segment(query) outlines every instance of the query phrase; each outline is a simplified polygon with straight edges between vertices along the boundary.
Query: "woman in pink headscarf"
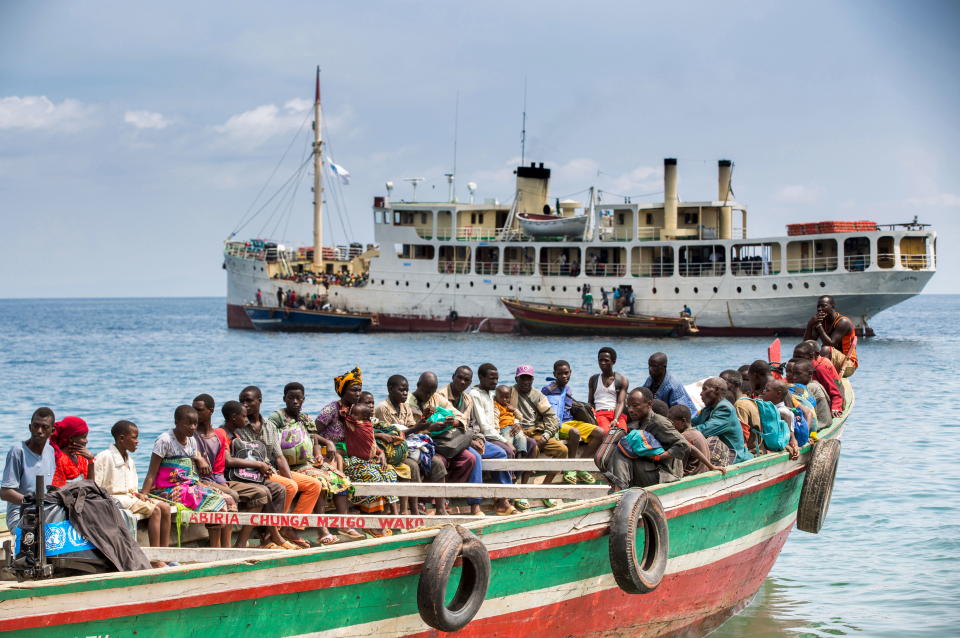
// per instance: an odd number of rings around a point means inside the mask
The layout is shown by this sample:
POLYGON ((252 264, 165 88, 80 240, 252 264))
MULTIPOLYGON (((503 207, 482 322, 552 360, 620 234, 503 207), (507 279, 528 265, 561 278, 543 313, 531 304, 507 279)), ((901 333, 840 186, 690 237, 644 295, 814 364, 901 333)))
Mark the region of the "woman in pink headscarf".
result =
POLYGON ((49 441, 55 450, 56 468, 51 485, 61 487, 74 480, 92 480, 94 466, 92 462, 94 458, 86 448, 89 429, 85 421, 79 417, 69 416, 55 424, 55 430, 49 441))

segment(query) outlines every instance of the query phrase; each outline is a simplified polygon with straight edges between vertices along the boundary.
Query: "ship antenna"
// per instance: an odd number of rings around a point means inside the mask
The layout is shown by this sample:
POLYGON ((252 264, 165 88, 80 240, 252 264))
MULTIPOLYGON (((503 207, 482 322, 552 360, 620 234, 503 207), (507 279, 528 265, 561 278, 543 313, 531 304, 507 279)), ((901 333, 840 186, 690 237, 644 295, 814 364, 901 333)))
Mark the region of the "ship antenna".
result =
POLYGON ((314 111, 314 142, 313 146, 314 180, 313 194, 314 198, 313 241, 314 246, 313 265, 316 274, 321 274, 323 265, 323 248, 322 209, 323 192, 322 177, 322 137, 321 133, 322 127, 320 97, 320 69, 317 65, 316 74, 314 111))
POLYGON ((524 75, 523 96, 522 123, 521 138, 521 166, 525 165, 525 158, 526 118, 527 94, 527 77, 524 75))
POLYGON ((458 134, 459 112, 459 96, 460 92, 458 88, 456 93, 454 125, 453 146, 453 161, 452 172, 449 176, 449 202, 456 202, 455 180, 457 171, 457 154, 458 134))

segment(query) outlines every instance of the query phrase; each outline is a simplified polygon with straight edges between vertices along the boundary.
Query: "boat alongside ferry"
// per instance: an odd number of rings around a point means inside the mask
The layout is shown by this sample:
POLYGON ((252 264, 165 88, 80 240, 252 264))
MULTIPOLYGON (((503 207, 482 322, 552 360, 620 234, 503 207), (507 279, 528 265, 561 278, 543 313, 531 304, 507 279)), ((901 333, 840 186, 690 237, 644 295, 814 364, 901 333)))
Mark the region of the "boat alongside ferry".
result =
MULTIPOLYGON (((516 331, 519 323, 498 300, 503 297, 552 306, 580 306, 582 288, 632 290, 638 314, 676 317, 685 305, 690 308, 702 335, 798 335, 821 294, 830 294, 864 334, 873 315, 921 292, 936 270, 936 233, 918 222, 880 226, 873 222, 828 222, 788 225, 787 235, 761 238, 749 237, 747 207, 732 198, 733 161, 719 159, 717 198, 684 202, 678 199, 678 162, 670 157, 664 160, 664 202, 612 202, 592 188, 586 201, 549 201, 550 168, 533 163, 516 168, 516 194, 513 202, 457 202, 452 190, 448 202, 394 201, 389 181, 386 196, 373 197, 374 246, 351 253, 323 247, 321 230, 323 193, 321 127, 314 125, 314 246, 293 249, 262 239, 225 241, 223 266, 227 273, 227 321, 229 328, 256 328, 244 307, 253 304, 258 291, 271 300, 278 288, 293 289, 299 297, 324 296, 333 309, 378 316, 377 331, 516 331), (359 286, 323 285, 325 277, 358 276, 365 282, 359 286)), ((316 121, 320 121, 319 88, 315 105, 316 121)))

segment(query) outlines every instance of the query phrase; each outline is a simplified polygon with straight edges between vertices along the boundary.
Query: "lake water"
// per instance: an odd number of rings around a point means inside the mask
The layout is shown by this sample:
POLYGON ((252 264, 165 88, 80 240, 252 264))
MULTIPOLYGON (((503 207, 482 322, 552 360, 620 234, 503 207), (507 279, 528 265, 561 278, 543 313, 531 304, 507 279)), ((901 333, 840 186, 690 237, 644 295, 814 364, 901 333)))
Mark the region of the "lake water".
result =
MULTIPOLYGON (((583 398, 599 345, 613 345, 619 352, 618 368, 636 384, 644 381, 647 355, 660 349, 670 356, 670 370, 688 382, 764 357, 769 339, 550 339, 495 335, 275 335, 226 329, 223 299, 152 299, 144 300, 0 300, 0 385, 8 394, 0 408, 0 449, 24 437, 32 410, 47 404, 60 416, 79 415, 91 425, 90 450, 97 451, 110 443, 109 428, 118 419, 131 419, 141 427, 141 447, 136 457, 142 473, 153 437, 171 424, 174 407, 205 391, 220 403, 235 398, 243 386, 256 383, 264 392, 264 412, 280 407, 283 384, 297 379, 307 387, 306 411, 312 413, 334 398, 332 377, 358 364, 364 369, 365 387, 382 399, 388 375, 401 372, 413 381, 423 369, 435 370, 445 380, 457 365, 495 362, 504 377, 521 362, 534 365, 540 383, 555 359, 566 358, 574 367, 573 389, 583 398)), ((843 453, 828 520, 819 536, 794 531, 755 602, 712 635, 716 636, 960 636, 960 498, 960 413, 950 397, 960 396, 956 362, 960 354, 960 296, 922 296, 877 316, 871 323, 879 336, 860 343, 861 368, 853 378, 858 401, 844 434, 843 453)), ((795 341, 785 341, 785 353, 795 341)))

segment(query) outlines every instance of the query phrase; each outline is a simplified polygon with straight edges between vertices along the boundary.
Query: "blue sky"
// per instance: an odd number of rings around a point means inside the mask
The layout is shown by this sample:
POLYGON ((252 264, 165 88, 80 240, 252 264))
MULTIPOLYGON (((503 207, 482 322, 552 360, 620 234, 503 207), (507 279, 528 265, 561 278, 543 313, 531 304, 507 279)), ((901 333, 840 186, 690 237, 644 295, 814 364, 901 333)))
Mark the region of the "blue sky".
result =
MULTIPOLYGON (((594 185, 611 193, 635 195, 660 191, 662 158, 678 157, 682 199, 711 199, 716 194, 716 159, 733 159, 735 196, 750 208, 750 235, 781 235, 786 223, 832 219, 872 219, 885 224, 918 216, 939 230, 939 271, 927 291, 960 293, 960 251, 953 250, 960 213, 960 40, 960 4, 953 2, 498 2, 476 3, 4 2, 0 2, 0 212, 6 237, 0 259, 0 297, 223 295, 222 242, 250 207, 289 145, 290 151, 267 192, 291 175, 304 153, 308 128, 296 135, 313 94, 313 69, 320 64, 332 156, 353 174, 327 232, 343 242, 347 224, 356 240, 372 241, 370 204, 388 179, 398 182, 396 197, 408 194, 401 177, 424 176, 420 195, 446 196, 443 174, 451 169, 455 102, 459 90, 458 196, 467 198, 465 183, 475 181, 480 197, 511 198, 513 165, 518 160, 523 82, 527 81, 527 158, 554 168, 553 194, 562 196, 594 185)), ((271 207, 240 234, 271 231, 298 246, 310 242, 310 192, 306 181, 266 224, 271 207)))

